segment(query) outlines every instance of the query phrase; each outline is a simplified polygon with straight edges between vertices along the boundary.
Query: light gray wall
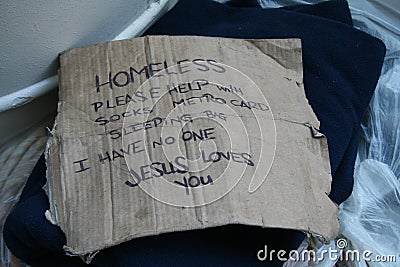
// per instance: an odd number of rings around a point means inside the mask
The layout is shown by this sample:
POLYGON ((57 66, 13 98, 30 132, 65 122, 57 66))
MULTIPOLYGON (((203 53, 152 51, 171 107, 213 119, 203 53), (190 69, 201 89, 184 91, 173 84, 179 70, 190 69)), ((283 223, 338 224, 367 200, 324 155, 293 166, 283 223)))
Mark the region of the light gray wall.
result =
POLYGON ((148 0, 68 0, 61 1, 45 0, 29 1, 25 0, 0 0, 0 96, 14 92, 56 74, 57 58, 58 53, 73 47, 82 46, 112 39, 141 14, 152 1, 148 0))

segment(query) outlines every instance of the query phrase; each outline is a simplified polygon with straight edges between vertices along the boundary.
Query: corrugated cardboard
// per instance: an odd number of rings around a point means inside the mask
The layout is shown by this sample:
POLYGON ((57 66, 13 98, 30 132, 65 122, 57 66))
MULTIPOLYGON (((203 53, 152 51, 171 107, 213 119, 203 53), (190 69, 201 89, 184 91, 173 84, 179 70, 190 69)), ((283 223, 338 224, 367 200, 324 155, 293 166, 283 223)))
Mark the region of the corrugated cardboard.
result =
POLYGON ((302 78, 301 41, 297 39, 273 40, 253 40, 176 36, 151 36, 107 43, 66 51, 60 55, 58 116, 47 148, 49 211, 45 216, 64 230, 67 239, 66 252, 73 255, 91 255, 99 250, 137 237, 230 224, 242 224, 296 229, 320 236, 328 241, 338 234, 337 206, 328 199, 331 181, 326 138, 316 131, 319 123, 305 97, 302 78))

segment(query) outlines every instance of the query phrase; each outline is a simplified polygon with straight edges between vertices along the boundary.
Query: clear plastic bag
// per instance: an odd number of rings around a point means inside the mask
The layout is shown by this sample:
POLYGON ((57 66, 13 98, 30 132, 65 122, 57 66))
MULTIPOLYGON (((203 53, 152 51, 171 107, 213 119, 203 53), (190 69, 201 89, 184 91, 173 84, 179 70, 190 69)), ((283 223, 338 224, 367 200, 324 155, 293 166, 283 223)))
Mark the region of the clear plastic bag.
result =
MULTIPOLYGON (((362 127, 362 139, 355 168, 355 182, 352 195, 340 206, 341 234, 347 238, 348 244, 344 251, 353 250, 361 252, 368 250, 372 252, 368 260, 360 259, 361 260, 337 262, 338 266, 372 267, 377 266, 400 266, 400 199, 399 195, 400 159, 400 2, 396 0, 348 0, 355 27, 380 39, 386 44, 387 51, 380 78, 368 112, 362 127), (382 257, 380 261, 374 258, 378 255, 382 257), (388 256, 396 257, 388 260, 388 256)), ((318 0, 258 0, 263 7, 277 7, 294 4, 300 4, 322 2, 318 0)), ((312 266, 331 267, 334 263, 324 261, 312 266)), ((311 266, 304 262, 300 266, 288 261, 286 267, 300 267, 311 266)), ((320 244, 318 251, 323 249, 320 244)), ((332 249, 334 244, 330 243, 332 249)))
POLYGON ((362 9, 362 1, 354 0, 349 2, 355 4, 352 10, 355 26, 383 40, 387 48, 387 51, 381 75, 376 91, 370 104, 370 109, 363 124, 362 133, 363 139, 360 144, 355 172, 355 182, 352 195, 340 206, 341 233, 349 239, 353 248, 362 251, 371 251, 371 261, 361 260, 353 263, 356 267, 373 266, 399 266, 400 262, 400 162, 400 31, 400 11, 395 8, 400 2, 394 2, 390 0, 383 1, 381 6, 375 1, 369 0, 366 7, 362 9), (381 259, 375 259, 376 255, 381 259), (385 15, 384 19, 380 15, 385 15))
POLYGON ((7 142, 8 143, 0 147, 0 163, 1 167, 0 172, 0 254, 0 267, 20 267, 25 266, 9 252, 3 239, 3 225, 8 214, 17 202, 23 187, 41 154, 43 153, 47 138, 46 127, 51 125, 53 120, 53 116, 50 117, 31 128, 26 132, 19 135, 7 142))
POLYGON ((366 159, 359 164, 356 171, 356 180, 353 192, 349 199, 341 206, 340 217, 342 221, 341 228, 341 233, 351 240, 352 248, 358 250, 359 252, 370 251, 371 264, 368 260, 362 259, 354 265, 362 266, 363 262, 368 262, 369 266, 398 266, 395 261, 400 262, 400 201, 400 187, 399 182, 388 165, 372 159, 366 159))

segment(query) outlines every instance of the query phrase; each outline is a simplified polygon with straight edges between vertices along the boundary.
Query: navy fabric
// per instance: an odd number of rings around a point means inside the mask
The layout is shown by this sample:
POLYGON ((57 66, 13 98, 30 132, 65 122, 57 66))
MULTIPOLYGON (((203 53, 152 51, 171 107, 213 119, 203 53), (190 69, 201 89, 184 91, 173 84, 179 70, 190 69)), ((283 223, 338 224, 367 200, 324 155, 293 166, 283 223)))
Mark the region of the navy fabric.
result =
POLYGON ((282 266, 282 262, 275 258, 269 263, 257 260, 257 252, 267 246, 269 251, 273 249, 277 251, 281 249, 289 250, 296 249, 304 238, 304 234, 298 231, 278 229, 266 229, 241 225, 232 225, 201 230, 165 234, 136 239, 102 251, 96 255, 91 264, 86 266, 80 258, 66 256, 62 248, 66 241, 65 236, 61 230, 45 219, 44 214, 49 207, 48 199, 42 188, 46 181, 45 175, 46 169, 44 155, 38 162, 28 181, 14 210, 8 217, 4 226, 4 238, 8 247, 15 256, 23 260, 33 267, 71 267, 90 266, 113 267, 150 266, 265 266, 274 267, 282 266))
POLYGON ((359 140, 360 122, 372 96, 380 73, 385 52, 385 46, 381 41, 352 27, 352 21, 347 2, 339 0, 324 2, 314 5, 300 5, 279 9, 269 9, 233 7, 210 1, 180 1, 177 7, 173 9, 148 30, 145 34, 192 35, 217 36, 235 38, 301 38, 302 42, 305 91, 309 102, 321 123, 320 130, 327 136, 333 180, 330 196, 332 200, 340 204, 352 193, 354 164, 359 140))
MULTIPOLYGON (((373 93, 381 69, 385 48, 381 42, 374 38, 353 28, 348 6, 345 1, 332 1, 314 5, 301 5, 278 9, 261 9, 255 6, 254 1, 247 5, 244 1, 236 0, 227 5, 217 3, 207 0, 181 0, 175 7, 148 30, 145 34, 193 35, 217 36, 239 38, 301 38, 303 47, 304 79, 307 98, 321 122, 321 130, 328 138, 333 179, 331 198, 338 203, 346 199, 352 191, 354 162, 358 146, 360 121, 373 93)), ((269 266, 282 266, 282 262, 275 260, 267 264, 257 260, 257 252, 267 244, 269 249, 283 249, 287 251, 297 247, 304 237, 302 233, 295 231, 275 229, 263 229, 255 227, 233 225, 201 230, 164 234, 157 236, 141 238, 104 250, 97 254, 90 266, 269 266)), ((45 182, 45 165, 43 156, 29 178, 18 203, 4 225, 4 238, 12 253, 33 266, 86 266, 78 259, 65 256, 62 247, 66 241, 62 231, 44 218, 44 213, 49 207, 48 200, 42 188, 45 182)))

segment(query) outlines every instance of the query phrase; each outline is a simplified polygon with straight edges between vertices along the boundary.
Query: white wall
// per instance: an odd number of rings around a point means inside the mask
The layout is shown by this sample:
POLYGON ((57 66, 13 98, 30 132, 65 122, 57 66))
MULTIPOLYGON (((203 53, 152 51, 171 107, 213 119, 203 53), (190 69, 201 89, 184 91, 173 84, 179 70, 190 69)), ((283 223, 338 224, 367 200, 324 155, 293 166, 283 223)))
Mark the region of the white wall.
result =
POLYGON ((84 0, 67 0, 63 1, 45 0, 30 1, 26 0, 1 0, 0 13, 0 96, 14 92, 56 74, 57 58, 58 53, 73 47, 82 46, 112 39, 116 36, 145 10, 148 5, 148 0, 84 0))
POLYGON ((1 0, 0 5, 0 129, 0 147, 11 138, 21 132, 25 131, 55 111, 58 96, 54 90, 57 86, 57 70, 58 66, 57 57, 60 52, 72 48, 111 40, 129 38, 140 34, 156 19, 163 14, 176 3, 176 0, 66 0, 38 0, 34 1, 22 0, 1 0))

